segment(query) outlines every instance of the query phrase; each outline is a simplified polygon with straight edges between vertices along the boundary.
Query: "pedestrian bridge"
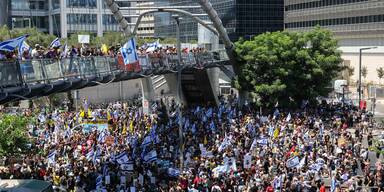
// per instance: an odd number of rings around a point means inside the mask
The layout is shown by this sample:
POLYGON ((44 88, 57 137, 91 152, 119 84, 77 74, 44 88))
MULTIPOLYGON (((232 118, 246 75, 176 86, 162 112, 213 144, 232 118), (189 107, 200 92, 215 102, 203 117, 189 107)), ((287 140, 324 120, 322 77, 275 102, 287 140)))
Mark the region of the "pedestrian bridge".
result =
POLYGON ((15 101, 40 97, 62 92, 115 82, 166 74, 175 73, 179 70, 184 71, 203 71, 208 68, 219 67, 226 73, 229 71, 224 65, 230 65, 226 54, 224 50, 219 51, 182 54, 181 64, 179 64, 177 55, 165 55, 161 57, 154 56, 150 54, 139 56, 139 64, 126 66, 122 65, 119 57, 96 56, 67 58, 61 59, 36 59, 30 60, 0 61, 0 104, 15 101))

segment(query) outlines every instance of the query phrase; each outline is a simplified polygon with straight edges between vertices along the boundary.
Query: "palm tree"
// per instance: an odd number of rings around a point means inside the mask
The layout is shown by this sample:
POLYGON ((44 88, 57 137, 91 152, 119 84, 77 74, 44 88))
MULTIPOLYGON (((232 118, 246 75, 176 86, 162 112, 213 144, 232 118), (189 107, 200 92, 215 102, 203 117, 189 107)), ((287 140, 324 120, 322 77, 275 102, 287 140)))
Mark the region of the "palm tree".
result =
POLYGON ((379 84, 381 84, 381 80, 384 76, 384 70, 381 66, 380 68, 377 68, 377 72, 379 79, 379 84))

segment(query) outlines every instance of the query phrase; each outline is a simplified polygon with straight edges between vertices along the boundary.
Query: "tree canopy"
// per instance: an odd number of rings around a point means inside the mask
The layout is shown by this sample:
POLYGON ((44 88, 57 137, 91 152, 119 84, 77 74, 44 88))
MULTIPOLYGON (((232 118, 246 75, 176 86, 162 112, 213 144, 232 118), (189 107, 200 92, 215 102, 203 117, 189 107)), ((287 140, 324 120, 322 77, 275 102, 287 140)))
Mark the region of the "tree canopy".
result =
POLYGON ((260 105, 266 107, 272 107, 278 100, 280 106, 291 107, 297 106, 304 100, 314 101, 317 96, 325 96, 329 93, 331 82, 342 68, 341 64, 342 60, 340 51, 337 50, 337 42, 333 37, 330 31, 317 27, 313 30, 308 32, 289 32, 285 31, 281 32, 265 33, 255 37, 248 41, 241 39, 236 43, 236 50, 241 66, 241 71, 234 81, 235 87, 239 89, 250 93, 251 98, 257 100, 260 105))
POLYGON ((5 156, 21 154, 23 152, 27 149, 27 144, 29 143, 28 130, 27 126, 30 121, 28 117, 17 115, 2 114, 0 117, 0 156, 5 156))

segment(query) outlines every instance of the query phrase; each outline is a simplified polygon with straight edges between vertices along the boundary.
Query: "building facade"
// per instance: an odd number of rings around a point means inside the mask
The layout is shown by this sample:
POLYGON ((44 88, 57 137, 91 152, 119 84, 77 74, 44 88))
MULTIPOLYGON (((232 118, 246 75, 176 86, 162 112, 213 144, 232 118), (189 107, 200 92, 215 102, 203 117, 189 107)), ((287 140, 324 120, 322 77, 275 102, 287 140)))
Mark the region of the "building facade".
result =
MULTIPOLYGON (((231 40, 236 41, 241 37, 248 39, 255 35, 268 31, 274 31, 283 30, 284 26, 284 0, 211 0, 212 5, 219 15, 226 29, 231 40)), ((174 20, 170 14, 155 14, 155 36, 160 37, 175 37, 176 26, 174 20)), ((198 24, 189 18, 182 18, 180 26, 181 34, 181 40, 184 42, 188 42, 197 40, 198 34, 198 24)), ((179 6, 190 5, 198 5, 197 3, 190 0, 161 0, 156 2, 158 6, 163 5, 179 6)), ((203 13, 200 7, 199 9, 187 9, 192 13, 203 13)), ((201 16, 200 18, 208 21, 208 16, 201 16)))
MULTIPOLYGON (((105 32, 114 31, 121 31, 120 27, 114 18, 108 7, 105 5, 104 0, 11 0, 10 17, 11 28, 21 28, 36 27, 41 31, 56 35, 62 38, 65 38, 72 34, 79 32, 87 32, 101 37, 105 32)), ((150 17, 146 17, 143 22, 145 23, 139 29, 138 34, 141 35, 148 36, 153 35, 153 18, 151 21, 150 17), (152 22, 152 27, 151 29, 150 22, 152 22)), ((133 29, 140 11, 132 9, 133 10, 121 10, 131 27, 133 29)), ((141 4, 141 6, 153 6, 153 3, 141 3, 129 1, 120 1, 116 3, 121 7, 135 7, 141 4)))
POLYGON ((285 29, 292 31, 307 31, 318 25, 329 29, 334 32, 335 36, 338 38, 340 46, 384 46, 384 1, 372 0, 285 0, 285 29))
MULTIPOLYGON (((146 14, 142 19, 139 26, 137 33, 138 36, 145 38, 154 37, 154 14, 146 14)), ((153 1, 149 1, 147 2, 137 2, 136 5, 138 8, 142 8, 146 7, 151 8, 149 7, 154 7, 155 3, 153 1)), ((139 9, 135 12, 139 15, 146 11, 148 11, 148 9, 139 9)))

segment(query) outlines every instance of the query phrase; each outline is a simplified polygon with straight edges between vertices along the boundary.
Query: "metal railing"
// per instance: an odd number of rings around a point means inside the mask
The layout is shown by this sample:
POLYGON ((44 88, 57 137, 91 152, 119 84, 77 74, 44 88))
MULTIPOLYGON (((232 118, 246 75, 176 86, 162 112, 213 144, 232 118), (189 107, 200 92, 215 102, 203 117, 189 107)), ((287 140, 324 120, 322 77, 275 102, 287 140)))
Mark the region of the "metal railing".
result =
MULTIPOLYGON (((146 54, 144 55, 139 55, 138 57, 139 62, 136 64, 128 65, 124 65, 121 57, 92 56, 90 57, 72 57, 61 59, 38 59, 26 60, 0 61, 0 87, 16 87, 21 85, 37 83, 49 83, 52 81, 63 79, 96 77, 108 74, 114 74, 122 72, 129 73, 133 73, 149 75, 153 75, 175 71, 177 71, 178 64, 177 55, 169 54, 146 54)), ((217 64, 218 62, 227 60, 227 59, 220 50, 216 52, 183 53, 181 67, 186 68, 191 67, 202 68, 217 64)))

